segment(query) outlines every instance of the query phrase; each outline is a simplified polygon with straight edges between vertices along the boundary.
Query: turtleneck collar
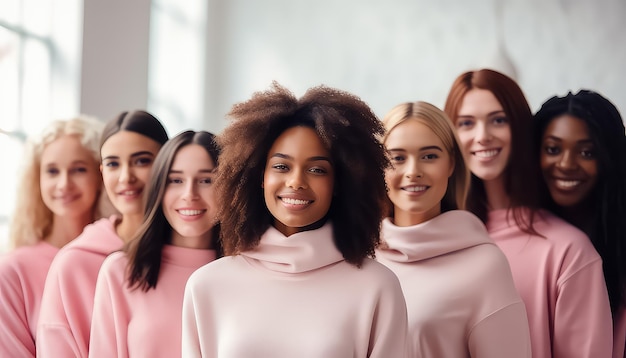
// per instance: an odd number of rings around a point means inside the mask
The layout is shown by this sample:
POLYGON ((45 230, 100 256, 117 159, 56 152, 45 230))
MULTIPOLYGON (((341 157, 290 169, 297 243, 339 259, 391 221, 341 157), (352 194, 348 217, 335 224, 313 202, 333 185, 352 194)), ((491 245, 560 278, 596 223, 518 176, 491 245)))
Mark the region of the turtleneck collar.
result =
POLYGON ((272 271, 284 273, 300 273, 317 269, 343 260, 342 254, 336 247, 333 238, 333 226, 329 221, 319 229, 300 232, 287 237, 272 226, 263 234, 258 245, 255 249, 243 252, 240 255, 255 261, 262 266, 272 271))
POLYGON ((467 211, 461 210, 454 210, 443 213, 428 221, 417 225, 405 227, 396 226, 388 217, 382 222, 382 238, 384 243, 375 253, 387 260, 399 262, 412 262, 424 260, 482 244, 493 243, 487 232, 483 223, 474 215, 467 211))

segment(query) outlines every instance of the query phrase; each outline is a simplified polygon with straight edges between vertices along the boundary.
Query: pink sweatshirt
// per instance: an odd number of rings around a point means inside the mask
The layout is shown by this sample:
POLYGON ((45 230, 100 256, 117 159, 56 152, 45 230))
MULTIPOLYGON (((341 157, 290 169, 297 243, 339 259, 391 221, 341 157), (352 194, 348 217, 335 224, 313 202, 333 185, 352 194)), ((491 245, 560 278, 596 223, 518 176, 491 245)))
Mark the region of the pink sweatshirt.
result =
POLYGON ((625 352, 626 344, 626 306, 622 305, 615 318, 614 333, 613 340, 614 338, 613 358, 626 358, 626 350, 625 352))
POLYGON ((547 211, 542 211, 534 224, 534 229, 544 237, 530 235, 521 231, 510 214, 507 219, 507 210, 494 210, 489 213, 487 227, 491 236, 508 258, 512 271, 516 286, 525 303, 530 327, 533 358, 553 357, 558 358, 596 358, 611 357, 612 345, 612 321, 609 301, 600 258, 587 236, 583 232, 547 211))
POLYGON ((198 268, 215 259, 217 253, 213 250, 199 250, 168 245, 163 248, 161 265, 156 288, 146 292, 141 289, 128 289, 127 273, 128 257, 122 252, 115 252, 105 260, 100 271, 97 282, 91 332, 89 357, 118 358, 130 357, 171 358, 181 356, 181 320, 184 289, 188 278, 198 268))
POLYGON ((411 227, 400 227, 393 224, 389 218, 383 221, 382 233, 386 248, 376 251, 377 259, 396 273, 402 286, 407 304, 409 331, 408 335, 414 357, 465 357, 500 358, 531 357, 530 337, 525 307, 515 287, 507 259, 489 237, 483 223, 474 215, 466 211, 455 210, 444 213, 426 222, 411 227))
POLYGON ((54 257, 60 249, 44 241, 31 246, 23 246, 12 251, 0 258, 0 301, 2 305, 0 312, 0 357, 36 357, 35 345, 36 329, 39 314, 45 279, 50 265, 54 257))
POLYGON ((37 357, 87 357, 91 319, 96 282, 99 269, 106 256, 112 252, 121 248, 123 242, 116 233, 114 225, 117 217, 113 216, 107 219, 101 219, 92 224, 86 226, 82 234, 61 249, 51 264, 46 280, 37 331, 37 357))
POLYGON ((264 233, 257 248, 235 256, 221 258, 197 270, 190 278, 186 287, 183 308, 183 334, 182 347, 183 357, 249 358, 254 357, 292 358, 323 357, 361 357, 400 358, 405 356, 407 322, 406 307, 399 282, 390 270, 371 259, 366 259, 360 269, 346 262, 334 244, 331 224, 327 223, 322 228, 299 233, 286 237, 272 226, 264 233))

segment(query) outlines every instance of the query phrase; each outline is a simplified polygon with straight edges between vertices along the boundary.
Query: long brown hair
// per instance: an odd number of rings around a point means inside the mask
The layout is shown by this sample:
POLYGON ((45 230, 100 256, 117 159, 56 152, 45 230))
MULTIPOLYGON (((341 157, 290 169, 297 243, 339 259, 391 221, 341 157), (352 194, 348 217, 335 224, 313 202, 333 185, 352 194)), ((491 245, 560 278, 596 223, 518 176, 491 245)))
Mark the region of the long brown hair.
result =
MULTIPOLYGON (((528 156, 534 152, 533 143, 533 115, 523 92, 516 82, 504 74, 488 69, 475 70, 461 74, 454 82, 447 97, 444 110, 452 122, 456 124, 459 111, 466 93, 475 88, 487 90, 492 92, 502 107, 509 121, 511 133, 511 151, 504 174, 505 187, 510 200, 509 210, 512 214, 517 225, 525 232, 532 234, 537 234, 533 227, 534 218, 540 205, 539 188, 540 172, 537 164, 528 156), (530 209, 530 214, 528 218, 523 214, 526 209, 530 209)), ((488 205, 483 182, 479 178, 472 174, 471 183, 468 197, 467 208, 480 218, 483 222, 487 222, 488 205)))
MULTIPOLYGON (((128 272, 129 288, 138 287, 145 291, 156 287, 160 269, 162 248, 171 242, 172 229, 163 212, 162 201, 167 187, 168 175, 177 153, 182 147, 193 144, 197 144, 203 147, 216 164, 218 164, 219 150, 215 142, 215 136, 208 132, 185 131, 165 143, 159 152, 152 167, 150 180, 146 187, 144 219, 134 238, 125 247, 129 261, 128 272)), ((219 234, 219 224, 213 228, 212 238, 215 242, 219 234)), ((216 242, 214 246, 218 246, 216 242)))

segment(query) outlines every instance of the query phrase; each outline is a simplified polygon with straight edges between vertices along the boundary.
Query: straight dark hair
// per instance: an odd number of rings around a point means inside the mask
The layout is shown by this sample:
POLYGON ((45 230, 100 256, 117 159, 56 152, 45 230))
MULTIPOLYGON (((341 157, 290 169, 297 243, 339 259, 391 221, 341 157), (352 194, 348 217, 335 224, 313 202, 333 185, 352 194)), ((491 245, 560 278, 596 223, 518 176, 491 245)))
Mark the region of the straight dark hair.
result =
MULTIPOLYGON (((563 115, 570 115, 583 121, 588 129, 598 166, 597 181, 593 190, 588 194, 589 205, 579 206, 590 222, 569 222, 586 232, 603 261, 603 269, 614 318, 620 306, 626 303, 626 158, 626 137, 624 123, 618 110, 610 101, 598 93, 584 89, 575 94, 569 93, 562 97, 555 96, 546 101, 535 115, 535 157, 539 163, 543 136, 547 127, 552 120, 563 115)), ((563 217, 563 209, 554 202, 543 181, 544 205, 558 215, 563 217)))
POLYGON ((103 130, 100 142, 100 148, 113 135, 121 131, 131 131, 145 136, 162 145, 168 140, 168 136, 166 130, 158 119, 149 113, 141 110, 136 110, 132 111, 126 111, 122 112, 107 122, 103 130))
MULTIPOLYGON (((156 287, 160 270, 162 250, 165 245, 171 243, 172 229, 163 212, 162 203, 167 185, 169 172, 179 150, 187 145, 196 144, 202 146, 213 160, 218 165, 219 149, 216 144, 214 135, 205 131, 185 131, 165 143, 156 158, 151 173, 150 180, 146 187, 144 220, 133 239, 125 247, 128 257, 128 274, 129 288, 139 288, 145 291, 156 287)), ((221 250, 217 241, 219 234, 219 223, 212 230, 212 236, 216 250, 220 257, 221 250)))

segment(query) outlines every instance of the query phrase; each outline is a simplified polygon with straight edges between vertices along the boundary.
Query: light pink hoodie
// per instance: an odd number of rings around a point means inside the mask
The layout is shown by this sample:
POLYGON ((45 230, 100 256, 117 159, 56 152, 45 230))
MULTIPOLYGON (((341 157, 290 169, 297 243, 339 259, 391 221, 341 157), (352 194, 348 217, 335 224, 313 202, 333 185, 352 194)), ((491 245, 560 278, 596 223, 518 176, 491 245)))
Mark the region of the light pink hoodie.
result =
POLYGON ((116 233, 114 225, 117 217, 113 216, 107 219, 101 219, 92 224, 86 226, 82 234, 59 251, 52 263, 46 279, 37 331, 37 357, 48 357, 52 358, 69 357, 87 357, 94 296, 98 272, 102 263, 108 254, 121 248, 123 241, 116 233))
POLYGON ((387 268, 371 259, 366 259, 360 269, 346 262, 334 244, 331 223, 319 229, 302 232, 286 237, 273 227, 266 231, 256 249, 236 256, 221 258, 201 268, 192 275, 187 283, 183 308, 183 332, 182 347, 183 357, 247 358, 252 357, 292 358, 323 357, 363 357, 400 358, 405 356, 407 323, 406 308, 400 285, 395 275, 387 268))
POLYGON ((124 252, 115 252, 106 259, 101 267, 97 282, 90 340, 89 357, 97 357, 108 358, 112 357, 123 358, 133 357, 168 358, 181 357, 181 342, 182 304, 185 285, 190 275, 198 268, 214 260, 216 256, 216 250, 202 250, 166 245, 162 251, 162 259, 156 288, 144 291, 140 288, 128 288, 128 259, 124 252))
POLYGON ((592 358, 611 358, 612 346, 612 320, 607 290, 604 278, 601 259, 588 238, 583 232, 547 211, 542 211, 534 224, 535 230, 544 237, 523 233, 513 219, 512 214, 507 217, 507 211, 503 209, 489 212, 487 228, 490 235, 508 258, 517 289, 525 303, 529 321, 533 354, 533 358, 592 358))
POLYGON ((50 265, 59 249, 43 240, 34 245, 19 247, 0 258, 0 301, 2 305, 0 312, 0 357, 36 357, 35 343, 36 331, 45 279, 50 265))
POLYGON ((414 226, 400 227, 393 224, 389 218, 382 222, 382 236, 386 247, 376 251, 377 259, 396 273, 402 286, 407 304, 409 323, 409 339, 414 357, 434 357, 526 358, 531 357, 530 337, 525 307, 516 289, 506 257, 488 236, 485 226, 476 216, 466 211, 455 210, 443 213, 428 221, 414 226))

